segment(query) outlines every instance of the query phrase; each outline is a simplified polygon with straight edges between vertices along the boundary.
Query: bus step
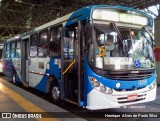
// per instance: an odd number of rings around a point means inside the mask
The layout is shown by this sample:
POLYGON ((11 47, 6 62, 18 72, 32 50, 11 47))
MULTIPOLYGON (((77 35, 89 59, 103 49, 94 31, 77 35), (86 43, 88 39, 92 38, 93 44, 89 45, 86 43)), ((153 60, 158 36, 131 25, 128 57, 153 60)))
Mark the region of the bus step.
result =
POLYGON ((70 99, 63 99, 66 101, 75 105, 78 105, 78 103, 70 99))
POLYGON ((28 87, 29 87, 29 84, 27 82, 23 82, 23 86, 28 87))

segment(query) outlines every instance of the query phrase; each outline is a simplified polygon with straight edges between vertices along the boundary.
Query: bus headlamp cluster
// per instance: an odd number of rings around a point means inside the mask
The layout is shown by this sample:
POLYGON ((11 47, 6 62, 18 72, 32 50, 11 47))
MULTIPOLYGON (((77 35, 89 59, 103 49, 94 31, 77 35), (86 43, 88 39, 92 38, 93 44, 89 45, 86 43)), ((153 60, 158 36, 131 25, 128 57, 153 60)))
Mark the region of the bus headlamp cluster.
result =
POLYGON ((100 88, 100 92, 104 93, 106 91, 106 87, 103 85, 101 85, 100 88))
POLYGON ((93 84, 94 87, 99 87, 100 85, 101 84, 97 81, 94 81, 93 84))
POLYGON ((113 92, 113 89, 109 88, 105 86, 94 78, 93 77, 89 77, 89 79, 91 82, 94 88, 99 91, 103 93, 110 94, 114 93, 113 92))
POLYGON ((156 85, 156 81, 155 81, 148 86, 148 87, 150 90, 154 88, 156 85))

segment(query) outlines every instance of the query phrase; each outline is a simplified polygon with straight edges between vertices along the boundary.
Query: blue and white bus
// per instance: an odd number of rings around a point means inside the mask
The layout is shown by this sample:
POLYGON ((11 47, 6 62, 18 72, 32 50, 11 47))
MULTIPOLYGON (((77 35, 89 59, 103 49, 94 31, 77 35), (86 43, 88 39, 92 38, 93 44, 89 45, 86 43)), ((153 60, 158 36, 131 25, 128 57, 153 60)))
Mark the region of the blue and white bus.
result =
POLYGON ((82 8, 74 12, 38 27, 32 30, 5 41, 3 54, 4 74, 12 78, 14 84, 15 83, 20 82, 27 86, 37 89, 49 95, 54 101, 63 100, 73 103, 91 110, 105 109, 127 105, 147 102, 155 100, 156 96, 156 90, 157 86, 156 82, 155 59, 153 50, 154 46, 152 37, 150 33, 153 25, 153 19, 145 13, 136 9, 120 6, 98 5, 93 5, 82 8))

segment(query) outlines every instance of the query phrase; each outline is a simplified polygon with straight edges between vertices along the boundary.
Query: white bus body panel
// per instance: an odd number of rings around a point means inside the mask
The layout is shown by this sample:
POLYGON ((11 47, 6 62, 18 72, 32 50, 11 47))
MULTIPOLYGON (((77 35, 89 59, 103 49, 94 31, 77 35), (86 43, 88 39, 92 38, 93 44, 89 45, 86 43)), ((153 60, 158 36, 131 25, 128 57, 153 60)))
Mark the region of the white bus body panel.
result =
POLYGON ((50 58, 49 57, 45 58, 41 58, 35 57, 37 58, 30 58, 30 62, 31 61, 29 65, 29 86, 31 87, 35 87, 39 82, 40 84, 40 82, 42 79, 44 75, 42 74, 45 74, 47 63, 49 62, 50 58), (44 64, 44 69, 40 68, 39 67, 39 62, 45 63, 44 64))

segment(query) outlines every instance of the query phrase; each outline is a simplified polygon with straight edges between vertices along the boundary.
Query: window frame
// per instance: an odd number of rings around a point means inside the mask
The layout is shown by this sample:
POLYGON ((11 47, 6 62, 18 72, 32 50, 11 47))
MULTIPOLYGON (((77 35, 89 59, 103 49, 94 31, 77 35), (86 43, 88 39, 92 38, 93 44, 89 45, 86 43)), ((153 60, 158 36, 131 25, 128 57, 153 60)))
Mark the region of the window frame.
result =
POLYGON ((13 41, 12 40, 10 49, 11 53, 10 53, 12 56, 12 52, 14 49, 13 57, 10 58, 15 58, 16 54, 16 45, 17 41, 13 41), (13 44, 15 44, 14 46, 13 48, 13 44))
POLYGON ((52 43, 56 43, 54 42, 58 40, 60 43, 60 49, 59 50, 61 51, 61 30, 60 31, 61 27, 64 27, 62 25, 58 25, 56 26, 52 26, 49 30, 49 36, 48 43, 48 47, 47 52, 48 50, 47 56, 49 56, 51 58, 57 57, 61 56, 61 52, 59 54, 57 55, 54 54, 52 57, 49 53, 50 51, 50 44, 52 43), (52 39, 51 35, 52 37, 52 32, 53 30, 56 37, 52 38, 54 39, 56 40, 50 41, 52 39), (60 35, 59 39, 57 39, 58 33, 60 33, 60 35), (55 32, 56 29, 56 34, 55 32), (58 30, 59 30, 59 31, 58 32, 58 30))
MULTIPOLYGON (((39 33, 37 32, 35 33, 34 33, 30 35, 30 37, 29 41, 30 39, 29 44, 29 57, 32 58, 36 58, 38 54, 38 45, 39 37, 39 33), (36 36, 35 35, 37 36, 36 45, 35 45, 37 48, 37 52, 35 56, 31 56, 30 52, 31 50, 30 51, 32 42, 32 36, 36 36)), ((32 46, 33 46, 33 45, 32 44, 32 46)))
POLYGON ((21 44, 21 39, 19 39, 15 41, 16 46, 15 47, 15 58, 21 58, 21 50, 22 44, 21 46, 22 42, 21 44), (20 51, 19 56, 17 56, 17 52, 18 48, 20 51), (19 41, 20 43, 20 47, 17 47, 18 43, 19 41))
POLYGON ((48 51, 48 47, 49 43, 48 44, 49 36, 49 29, 47 28, 42 30, 41 30, 38 35, 39 37, 38 36, 39 39, 38 40, 37 53, 38 58, 47 58, 48 54, 47 55, 48 51), (41 44, 43 45, 43 42, 42 44, 41 41, 41 33, 44 33, 42 32, 47 32, 47 38, 45 46, 46 46, 46 55, 45 56, 43 55, 44 56, 39 56, 39 48, 41 44))
POLYGON ((10 54, 11 54, 10 50, 11 52, 11 42, 7 42, 6 46, 5 57, 6 58, 7 58, 7 59, 11 57, 10 54), (8 54, 9 56, 8 57, 6 55, 8 51, 9 53, 8 54), (8 48, 8 46, 9 46, 9 47, 8 48))

